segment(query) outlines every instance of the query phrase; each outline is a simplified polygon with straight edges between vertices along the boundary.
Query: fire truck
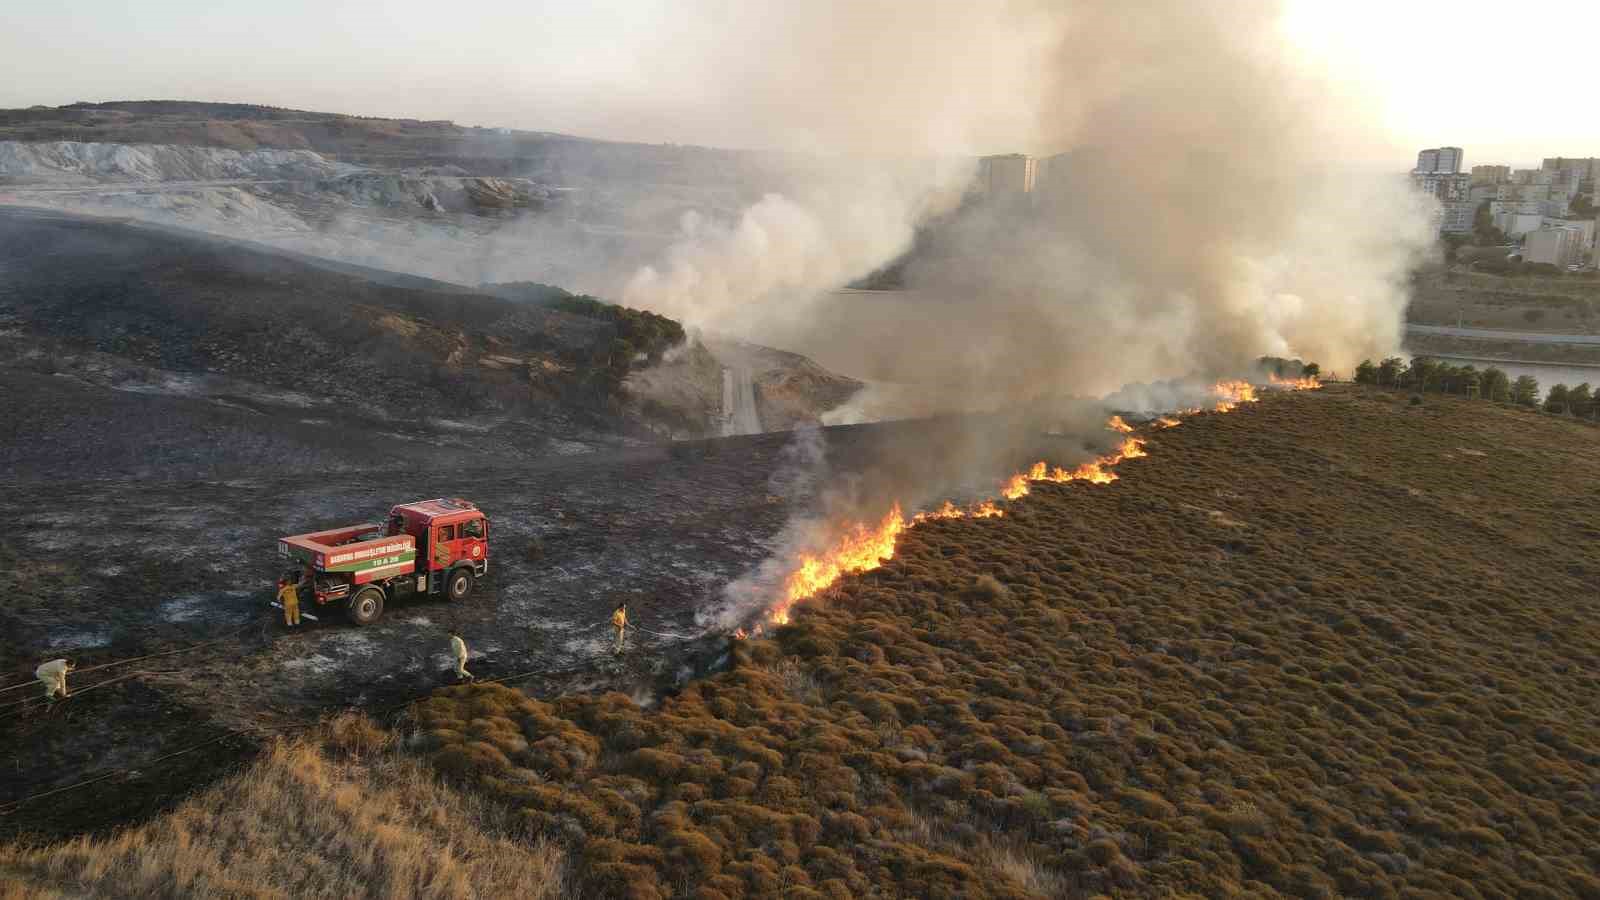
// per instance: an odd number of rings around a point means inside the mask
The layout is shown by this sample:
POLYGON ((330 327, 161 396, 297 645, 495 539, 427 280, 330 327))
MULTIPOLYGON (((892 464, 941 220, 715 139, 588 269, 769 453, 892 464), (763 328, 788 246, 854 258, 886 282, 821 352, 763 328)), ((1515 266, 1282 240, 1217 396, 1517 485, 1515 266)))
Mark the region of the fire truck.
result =
POLYGON ((411 596, 444 596, 455 602, 470 596, 475 580, 488 574, 489 521, 474 503, 457 498, 438 498, 393 506, 385 523, 369 523, 280 538, 277 553, 300 570, 301 596, 321 608, 331 605, 343 609, 349 621, 360 627, 379 620, 388 601, 411 596))

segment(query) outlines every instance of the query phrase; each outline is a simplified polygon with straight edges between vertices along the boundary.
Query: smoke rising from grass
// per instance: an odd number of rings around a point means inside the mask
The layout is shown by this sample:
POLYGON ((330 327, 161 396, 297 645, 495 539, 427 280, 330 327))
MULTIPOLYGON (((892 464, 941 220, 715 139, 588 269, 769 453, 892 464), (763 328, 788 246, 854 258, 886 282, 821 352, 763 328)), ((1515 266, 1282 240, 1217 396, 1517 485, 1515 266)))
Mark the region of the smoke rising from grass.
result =
MULTIPOLYGON (((662 263, 634 274, 622 299, 703 325, 810 353, 852 375, 915 384, 941 383, 937 409, 992 408, 1069 393, 1101 394, 1131 382, 1228 373, 1260 354, 1315 359, 1334 371, 1399 347, 1407 270, 1430 243, 1428 212, 1399 182, 1358 174, 1341 166, 1341 155, 1376 140, 1375 115, 1326 76, 1300 65, 1279 29, 1279 4, 1253 0, 1223 5, 1158 0, 1134 5, 1031 3, 928 11, 897 5, 815 4, 739 32, 737 61, 764 58, 767 38, 776 41, 771 70, 730 64, 738 76, 718 83, 726 114, 785 123, 774 135, 803 134, 810 147, 844 154, 819 161, 793 191, 766 196, 727 226, 691 221, 662 263), (898 166, 895 178, 863 179, 862 150, 881 152, 891 142, 901 154, 948 160, 994 151, 1029 151, 1042 158, 1037 191, 1021 202, 972 198, 952 212, 950 166, 898 166), (894 260, 912 241, 923 228, 904 274, 909 293, 892 299, 825 296, 828 291, 894 260), (872 73, 915 71, 927 77, 843 78, 840 72, 860 72, 858 38, 864 28, 874 35, 872 73), (984 52, 946 55, 962 34, 983 36, 984 52), (802 57, 820 74, 803 78, 790 63, 802 57), (837 25, 813 28, 819 15, 837 25)), ((898 391, 915 413, 929 412, 927 392, 898 391)))
POLYGON ((1210 378, 1240 373, 1259 355, 1306 358, 1335 371, 1398 348, 1409 267, 1429 244, 1429 219, 1400 183, 1352 174, 1340 155, 1374 138, 1365 104, 1297 61, 1279 28, 1280 5, 1252 0, 1223 4, 1154 0, 1137 4, 1030 2, 960 7, 824 3, 769 18, 723 38, 739 47, 732 77, 717 82, 726 116, 774 122, 773 136, 804 135, 792 149, 827 152, 786 191, 763 198, 732 223, 713 226, 691 218, 664 261, 629 279, 623 302, 680 317, 694 325, 813 355, 826 366, 880 383, 829 418, 836 422, 994 409, 1006 414, 933 422, 882 453, 853 483, 829 482, 814 499, 815 514, 792 519, 768 564, 724 592, 724 606, 707 614, 728 623, 771 601, 774 581, 838 535, 840 522, 876 522, 894 501, 908 508, 971 490, 1039 459, 1070 466, 1091 457, 1104 435, 1104 411, 1065 399, 1117 392, 1150 412, 1192 403, 1210 378), (1031 195, 973 194, 954 204, 945 160, 1008 151, 1033 153, 1042 163, 1031 195), (906 292, 888 296, 830 293, 852 279, 889 264, 913 246, 902 267, 906 292), (898 155, 930 159, 923 171, 904 163, 874 179, 887 140, 898 155), (866 59, 884 78, 844 77, 866 59), (978 56, 948 52, 965 39, 984 48, 978 56), (740 67, 738 61, 770 58, 773 65, 740 67))

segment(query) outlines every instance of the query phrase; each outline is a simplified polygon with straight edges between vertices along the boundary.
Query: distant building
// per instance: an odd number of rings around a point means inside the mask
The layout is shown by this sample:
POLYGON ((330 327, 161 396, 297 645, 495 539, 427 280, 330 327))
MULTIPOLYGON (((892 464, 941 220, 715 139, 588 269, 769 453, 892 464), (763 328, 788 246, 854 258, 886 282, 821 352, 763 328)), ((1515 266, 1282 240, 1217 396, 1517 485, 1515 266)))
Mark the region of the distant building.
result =
POLYGON ((1528 183, 1507 183, 1496 186, 1496 200, 1503 202, 1538 203, 1538 210, 1541 214, 1554 217, 1564 217, 1569 213, 1570 205, 1579 194, 1579 185, 1574 175, 1558 172, 1535 172, 1528 183))
POLYGON ((1508 238, 1517 238, 1543 227, 1545 217, 1540 213, 1505 212, 1492 217, 1495 226, 1501 230, 1508 238))
POLYGON ((1469 198, 1474 204, 1486 201, 1492 201, 1498 198, 1499 185, 1491 183, 1473 183, 1469 192, 1469 198))
POLYGON ((1541 167, 1542 171, 1552 171, 1574 173, 1581 180, 1595 180, 1600 177, 1600 158, 1566 158, 1559 157, 1543 159, 1541 167))
POLYGON ((1435 196, 1442 203, 1470 201, 1471 183, 1471 176, 1463 173, 1424 173, 1418 172, 1411 175, 1412 186, 1421 192, 1435 196))
POLYGON ((992 198, 1013 197, 1023 197, 1033 192, 1037 174, 1038 162, 1034 157, 1024 154, 1006 154, 980 158, 976 187, 982 193, 992 198))
POLYGON ((1431 174, 1436 173, 1455 174, 1460 172, 1464 152, 1458 147, 1441 147, 1422 150, 1418 154, 1416 167, 1413 171, 1418 174, 1431 174))
POLYGON ((1480 165, 1471 167, 1471 180, 1474 185, 1496 185, 1510 180, 1511 170, 1509 166, 1499 165, 1480 165))
POLYGON ((1585 259, 1590 258, 1596 247, 1596 222, 1592 219, 1570 219, 1551 217, 1547 217, 1542 220, 1545 228, 1565 228, 1575 230, 1578 234, 1578 249, 1581 256, 1585 259))
POLYGON ((1438 231, 1442 233, 1469 233, 1473 231, 1477 204, 1469 201, 1453 201, 1440 204, 1437 220, 1438 231))
POLYGON ((1525 236, 1522 256, 1524 262, 1549 264, 1563 268, 1581 261, 1583 256, 1581 244, 1582 236, 1580 229, 1569 227, 1549 227, 1530 232, 1525 236))

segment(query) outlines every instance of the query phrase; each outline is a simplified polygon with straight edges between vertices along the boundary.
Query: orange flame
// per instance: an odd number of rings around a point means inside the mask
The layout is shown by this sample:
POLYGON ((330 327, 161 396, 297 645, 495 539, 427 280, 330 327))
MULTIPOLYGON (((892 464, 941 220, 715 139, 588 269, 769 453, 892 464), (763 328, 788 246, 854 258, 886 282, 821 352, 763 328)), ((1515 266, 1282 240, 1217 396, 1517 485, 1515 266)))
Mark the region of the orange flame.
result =
POLYGON ((1213 386, 1212 393, 1219 398, 1214 406, 1216 412, 1229 412, 1235 409, 1239 404, 1256 402, 1258 398, 1253 385, 1240 379, 1219 382, 1213 386))
POLYGON ((965 517, 966 513, 956 506, 951 501, 946 500, 941 507, 936 510, 920 512, 913 517, 913 524, 917 524, 928 520, 960 518, 965 517))
POLYGON ((775 624, 788 624, 790 611, 795 604, 828 588, 845 575, 868 571, 880 567, 885 559, 893 557, 897 536, 908 526, 897 503, 875 529, 859 523, 841 535, 829 549, 820 555, 802 554, 798 566, 786 579, 782 599, 768 612, 768 618, 775 624))
MULTIPOLYGON (((993 499, 987 499, 966 511, 947 500, 936 510, 920 512, 907 521, 897 503, 874 529, 858 523, 847 530, 825 551, 816 555, 802 554, 796 567, 785 580, 782 597, 767 612, 767 620, 776 625, 788 624, 794 605, 829 588, 844 576, 876 569, 894 556, 898 536, 905 530, 927 521, 941 519, 1002 517, 1006 514, 993 499)), ((1070 470, 1037 462, 1026 471, 1012 476, 1001 489, 1002 496, 1011 501, 1028 495, 1030 482, 1063 483, 1077 480, 1106 485, 1119 477, 1109 470, 1124 460, 1148 455, 1142 439, 1128 437, 1112 452, 1070 470)), ((758 623, 748 633, 742 628, 733 633, 739 639, 763 633, 758 623)))
POLYGON ((963 510, 947 499, 938 509, 916 513, 909 525, 914 526, 930 520, 972 518, 1003 517, 1005 513, 991 499, 983 501, 969 510, 963 510))
MULTIPOLYGON (((874 529, 858 522, 849 528, 826 550, 818 554, 802 554, 797 565, 785 580, 782 596, 767 612, 767 620, 776 625, 788 624, 793 606, 826 590, 844 576, 877 569, 894 556, 898 535, 907 529, 931 520, 1002 517, 1006 513, 991 497, 966 510, 947 500, 935 510, 920 512, 907 521, 897 503, 874 529)), ((1009 478, 1000 488, 1000 496, 1012 502, 1030 494, 1030 483, 1083 481, 1105 485, 1119 478, 1111 469, 1124 460, 1148 456, 1143 439, 1128 436, 1115 451, 1069 470, 1041 461, 1009 478)), ((1246 403, 1259 400, 1254 386, 1242 380, 1220 381, 1212 387, 1216 412, 1229 412, 1246 403)), ((1283 379, 1273 376, 1272 385, 1293 390, 1315 390, 1324 386, 1315 378, 1283 379)), ((1107 427, 1124 435, 1136 430, 1114 414, 1107 422, 1107 427)), ((747 631, 741 627, 732 634, 737 639, 762 635, 765 627, 758 622, 747 631)), ((1164 416, 1153 421, 1155 426, 1166 430, 1182 424, 1179 418, 1164 416)), ((1199 413, 1200 407, 1179 410, 1178 415, 1199 413)))
POLYGON ((1269 377, 1270 383, 1277 387, 1289 390, 1317 390, 1323 387, 1322 383, 1314 376, 1309 376, 1298 378, 1281 378, 1272 373, 1269 377))

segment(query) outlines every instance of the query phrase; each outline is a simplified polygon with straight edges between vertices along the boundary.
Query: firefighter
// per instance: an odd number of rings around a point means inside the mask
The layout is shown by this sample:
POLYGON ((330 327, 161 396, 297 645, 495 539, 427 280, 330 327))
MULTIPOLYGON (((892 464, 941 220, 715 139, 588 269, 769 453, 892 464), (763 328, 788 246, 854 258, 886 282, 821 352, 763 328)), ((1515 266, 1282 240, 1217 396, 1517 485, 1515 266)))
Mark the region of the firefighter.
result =
POLYGON ((625 631, 627 626, 626 601, 618 604, 610 620, 612 625, 616 630, 615 653, 619 654, 623 652, 625 631))
POLYGON ((54 659, 41 664, 36 669, 36 677, 44 686, 46 690, 45 699, 53 701, 58 693, 62 699, 69 697, 66 678, 67 674, 75 668, 71 659, 54 659))
POLYGON ((299 587, 295 574, 292 570, 279 579, 278 586, 277 598, 283 609, 286 627, 295 627, 300 624, 299 601, 299 587))
POLYGON ((459 632, 453 629, 450 633, 450 644, 456 667, 456 674, 458 679, 471 681, 475 677, 465 668, 469 655, 468 648, 459 632))

